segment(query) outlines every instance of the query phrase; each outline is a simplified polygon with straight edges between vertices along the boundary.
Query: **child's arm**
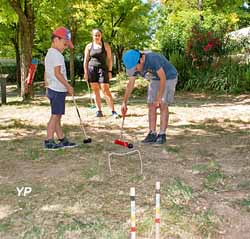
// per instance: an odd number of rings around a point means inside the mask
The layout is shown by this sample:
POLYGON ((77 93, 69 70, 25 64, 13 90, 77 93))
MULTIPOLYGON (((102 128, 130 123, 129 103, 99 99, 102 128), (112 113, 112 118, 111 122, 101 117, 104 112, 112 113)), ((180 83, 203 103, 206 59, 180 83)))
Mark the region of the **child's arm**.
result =
POLYGON ((59 65, 60 66, 56 66, 54 69, 56 78, 66 87, 67 91, 70 94, 68 95, 73 95, 74 91, 73 88, 64 77, 62 73, 61 72, 61 66, 59 65))
POLYGON ((161 103, 161 100, 164 93, 166 81, 167 79, 166 80, 166 75, 162 67, 157 71, 157 74, 160 79, 160 84, 159 89, 155 103, 158 108, 161 103))
POLYGON ((121 109, 122 116, 125 117, 127 110, 127 103, 130 96, 134 88, 135 81, 136 77, 129 77, 129 81, 126 88, 122 104, 121 109))
POLYGON ((45 88, 48 88, 48 83, 46 77, 46 72, 44 70, 44 84, 45 88))

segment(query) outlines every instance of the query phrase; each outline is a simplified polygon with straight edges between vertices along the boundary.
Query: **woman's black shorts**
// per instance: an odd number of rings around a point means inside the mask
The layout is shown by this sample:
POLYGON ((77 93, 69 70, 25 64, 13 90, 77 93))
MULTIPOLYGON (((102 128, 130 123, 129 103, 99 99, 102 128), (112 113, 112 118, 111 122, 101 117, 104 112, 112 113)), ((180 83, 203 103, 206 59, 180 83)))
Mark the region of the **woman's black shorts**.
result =
POLYGON ((88 69, 88 81, 91 83, 109 83, 108 73, 107 70, 106 70, 102 68, 93 66, 89 66, 88 69))

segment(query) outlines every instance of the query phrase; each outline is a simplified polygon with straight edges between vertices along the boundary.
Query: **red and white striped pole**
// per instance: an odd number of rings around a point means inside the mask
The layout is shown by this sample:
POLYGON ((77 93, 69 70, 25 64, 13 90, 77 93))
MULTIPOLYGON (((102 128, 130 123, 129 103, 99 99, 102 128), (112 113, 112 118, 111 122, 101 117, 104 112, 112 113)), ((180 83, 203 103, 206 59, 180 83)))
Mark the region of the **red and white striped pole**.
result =
POLYGON ((155 212, 155 239, 160 239, 160 182, 156 182, 156 190, 155 201, 156 205, 155 212))
POLYGON ((133 187, 131 188, 130 189, 130 194, 131 210, 131 239, 136 239, 136 218, 135 211, 136 213, 135 202, 135 188, 133 187))

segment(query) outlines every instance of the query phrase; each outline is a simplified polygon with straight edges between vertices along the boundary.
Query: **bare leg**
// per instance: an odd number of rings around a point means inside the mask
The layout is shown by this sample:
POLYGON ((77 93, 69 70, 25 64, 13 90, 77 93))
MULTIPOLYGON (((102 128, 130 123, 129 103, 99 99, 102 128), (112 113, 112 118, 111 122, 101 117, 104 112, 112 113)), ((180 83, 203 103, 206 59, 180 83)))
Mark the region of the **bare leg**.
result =
POLYGON ((57 119, 55 131, 58 139, 63 139, 64 138, 64 134, 61 126, 61 119, 62 115, 58 115, 58 119, 57 119))
POLYGON ((160 108, 160 113, 161 111, 160 118, 160 132, 166 132, 166 130, 168 126, 169 117, 169 113, 168 104, 164 103, 161 103, 160 108))
POLYGON ((58 123, 57 124, 58 119, 58 115, 51 115, 50 119, 47 126, 47 140, 52 139, 54 138, 54 134, 56 131, 56 126, 58 123))
POLYGON ((101 84, 101 88, 105 96, 106 101, 108 105, 112 112, 113 110, 114 112, 114 107, 113 98, 109 88, 109 84, 105 83, 106 84, 101 84))
POLYGON ((156 128, 157 116, 157 109, 153 103, 149 103, 148 105, 149 111, 148 110, 149 126, 149 130, 155 132, 156 132, 156 128))
POLYGON ((100 110, 101 112, 101 101, 100 90, 99 83, 90 83, 91 85, 91 87, 94 93, 95 97, 94 96, 96 106, 99 112, 100 110))

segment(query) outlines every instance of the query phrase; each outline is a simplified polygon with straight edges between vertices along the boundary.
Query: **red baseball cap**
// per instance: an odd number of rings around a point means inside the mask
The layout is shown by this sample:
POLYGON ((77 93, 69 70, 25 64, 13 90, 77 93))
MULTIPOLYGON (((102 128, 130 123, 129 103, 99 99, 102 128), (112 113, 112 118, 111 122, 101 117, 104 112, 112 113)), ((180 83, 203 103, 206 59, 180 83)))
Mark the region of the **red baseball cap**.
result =
POLYGON ((66 40, 66 44, 72 49, 74 48, 74 44, 73 46, 71 39, 71 34, 69 30, 67 28, 63 27, 61 27, 57 28, 55 31, 54 30, 52 34, 66 40))

